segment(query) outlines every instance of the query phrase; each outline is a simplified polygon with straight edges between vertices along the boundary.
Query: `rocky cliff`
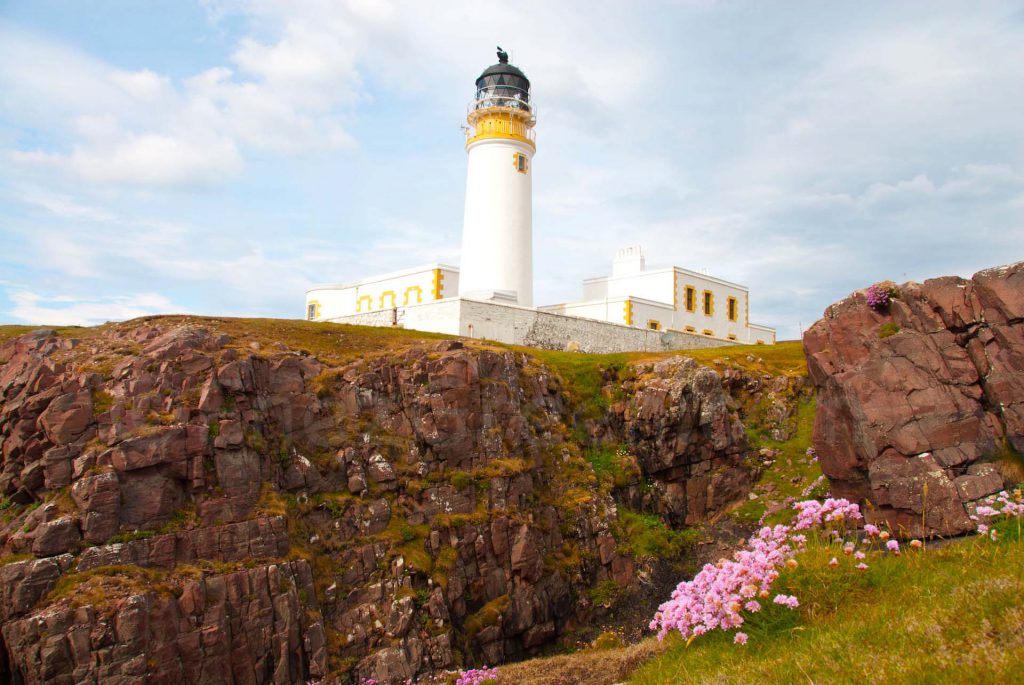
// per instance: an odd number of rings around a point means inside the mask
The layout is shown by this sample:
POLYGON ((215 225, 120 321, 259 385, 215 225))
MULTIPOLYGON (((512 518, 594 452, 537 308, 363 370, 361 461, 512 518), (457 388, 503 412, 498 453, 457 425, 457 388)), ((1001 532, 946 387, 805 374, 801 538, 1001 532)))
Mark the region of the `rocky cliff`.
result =
POLYGON ((893 295, 889 304, 870 306, 863 290, 827 308, 825 316, 803 335, 809 371, 819 394, 813 443, 835 494, 865 502, 868 521, 885 520, 908 535, 961 533, 972 529, 973 501, 1002 489, 1006 480, 1020 476, 1011 472, 1024 446, 1024 263, 977 272, 971 279, 947 277, 900 285, 879 283, 878 290, 893 295))
POLYGON ((243 323, 181 317, 152 319, 69 332, 35 331, 0 344, 0 555, 0 681, 18 683, 292 683, 369 677, 388 684, 459 664, 504 661, 534 653, 587 622, 597 609, 589 589, 610 586, 626 590, 635 585, 638 559, 624 547, 619 519, 623 503, 677 523, 702 521, 747 495, 746 436, 717 373, 680 357, 641 367, 626 382, 612 377, 601 391, 608 408, 589 437, 577 431, 581 402, 550 369, 524 353, 331 325, 243 323), (586 457, 587 445, 617 445, 621 473, 612 481, 602 480, 586 457))

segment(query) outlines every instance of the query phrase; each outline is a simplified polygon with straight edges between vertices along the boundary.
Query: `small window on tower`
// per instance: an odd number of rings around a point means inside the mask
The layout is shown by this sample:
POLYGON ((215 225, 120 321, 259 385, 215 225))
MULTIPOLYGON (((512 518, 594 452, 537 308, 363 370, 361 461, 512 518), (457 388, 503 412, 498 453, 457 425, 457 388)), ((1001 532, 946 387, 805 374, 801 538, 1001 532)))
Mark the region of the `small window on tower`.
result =
POLYGON ((738 317, 737 299, 733 297, 728 297, 728 317, 730 321, 736 321, 738 317))
POLYGON ((516 170, 521 173, 527 173, 528 169, 528 160, 525 154, 519 153, 515 153, 514 158, 514 162, 516 170))
POLYGON ((317 316, 317 303, 310 303, 307 307, 307 320, 312 321, 316 320, 317 316))
POLYGON ((703 294, 703 313, 708 316, 713 316, 713 292, 704 289, 703 294))

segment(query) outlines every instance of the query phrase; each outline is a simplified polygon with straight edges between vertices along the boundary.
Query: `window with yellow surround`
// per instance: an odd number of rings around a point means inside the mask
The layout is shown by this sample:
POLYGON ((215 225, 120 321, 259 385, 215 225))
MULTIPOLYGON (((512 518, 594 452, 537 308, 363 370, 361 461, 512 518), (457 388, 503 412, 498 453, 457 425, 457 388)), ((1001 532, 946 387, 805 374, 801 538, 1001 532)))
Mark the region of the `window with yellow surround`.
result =
POLYGON ((528 171, 528 165, 529 161, 525 154, 516 152, 513 156, 515 169, 520 173, 526 174, 528 171))
POLYGON ((696 308, 696 288, 688 284, 685 288, 685 307, 687 312, 694 312, 696 308))
POLYGON ((708 316, 713 316, 713 293, 708 290, 703 290, 703 313, 708 316))
POLYGON ((648 329, 655 330, 661 330, 661 324, 659 321, 651 319, 653 320, 648 320, 647 325, 648 329))
POLYGON ((403 304, 407 305, 410 304, 417 304, 422 302, 422 288, 419 286, 409 286, 404 293, 404 300, 403 304))
POLYGON ((736 297, 728 297, 728 317, 730 321, 736 321, 738 317, 738 303, 736 297))

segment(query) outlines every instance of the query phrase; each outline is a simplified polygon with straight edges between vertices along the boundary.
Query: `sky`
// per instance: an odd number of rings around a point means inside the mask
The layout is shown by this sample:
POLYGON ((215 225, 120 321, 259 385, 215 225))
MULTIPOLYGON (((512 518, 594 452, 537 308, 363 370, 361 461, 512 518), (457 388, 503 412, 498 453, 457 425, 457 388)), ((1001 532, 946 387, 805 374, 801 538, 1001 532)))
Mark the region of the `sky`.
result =
POLYGON ((971 1, 609 2, 392 2, 385 0, 0 0, 0 323, 84 325, 160 313, 302 318, 305 288, 433 262, 458 265, 466 170, 462 126, 476 78, 502 45, 531 79, 538 120, 534 180, 535 299, 540 305, 580 299, 582 279, 607 274, 616 248, 643 244, 649 266, 679 265, 749 286, 751 321, 777 327, 779 339, 795 339, 829 304, 878 280, 920 280, 1024 260, 1024 3, 971 1))

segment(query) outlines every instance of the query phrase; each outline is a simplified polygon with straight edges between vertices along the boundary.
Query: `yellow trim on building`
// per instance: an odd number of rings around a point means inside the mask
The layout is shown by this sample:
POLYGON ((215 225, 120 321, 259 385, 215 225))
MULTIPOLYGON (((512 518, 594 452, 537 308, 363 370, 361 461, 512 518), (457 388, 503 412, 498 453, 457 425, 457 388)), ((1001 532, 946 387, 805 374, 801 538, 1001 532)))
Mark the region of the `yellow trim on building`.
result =
POLYGON ((673 311, 678 311, 679 288, 678 287, 678 274, 673 268, 673 311))
POLYGON ((710 329, 704 329, 703 331, 703 335, 708 336, 713 336, 714 334, 712 330, 710 329))
POLYGON ((524 153, 517 152, 513 154, 513 165, 517 172, 525 174, 529 172, 529 159, 524 153))
POLYGON ((696 328, 693 326, 688 325, 686 326, 685 327, 685 331, 689 333, 696 333, 696 328))
POLYGON ((714 312, 714 293, 711 291, 706 289, 702 291, 702 307, 703 313, 707 316, 713 316, 714 312))
POLYGON ((373 307, 373 300, 372 296, 368 295, 363 295, 358 298, 357 303, 357 313, 363 311, 362 305, 363 300, 367 300, 366 311, 372 311, 373 307))
POLYGON ((380 309, 388 308, 392 308, 396 307, 396 295, 393 290, 389 290, 383 292, 380 296, 380 309), (390 307, 385 307, 385 298, 391 297, 391 302, 390 307))
POLYGON ((696 312, 696 290, 695 286, 686 283, 685 288, 685 299, 684 303, 686 311, 691 312, 696 312))
POLYGON ((737 340, 737 336, 734 334, 730 334, 726 337, 728 337, 728 339, 733 341, 737 340))
POLYGON ((308 300, 307 303, 307 307, 306 316, 307 320, 314 321, 320 318, 320 303, 316 300, 308 300), (311 319, 309 316, 309 308, 311 304, 314 308, 313 316, 311 319))
POLYGON ((479 140, 495 138, 516 140, 525 143, 535 150, 536 146, 530 135, 533 125, 531 115, 524 110, 502 107, 492 107, 470 112, 467 118, 468 124, 466 146, 479 140))
POLYGON ((738 317, 738 303, 737 298, 731 296, 727 298, 727 316, 730 321, 736 321, 738 317))
POLYGON ((433 269, 432 286, 432 296, 434 300, 442 299, 442 290, 444 275, 440 268, 433 269))
POLYGON ((650 318, 647 322, 647 329, 653 330, 660 331, 662 326, 661 322, 650 318))
POLYGON ((415 304, 422 303, 422 288, 417 285, 407 287, 404 294, 404 305, 410 304, 410 293, 415 290, 416 297, 415 304))
POLYGON ((624 301, 624 318, 626 325, 633 326, 633 317, 632 302, 629 298, 624 301))

